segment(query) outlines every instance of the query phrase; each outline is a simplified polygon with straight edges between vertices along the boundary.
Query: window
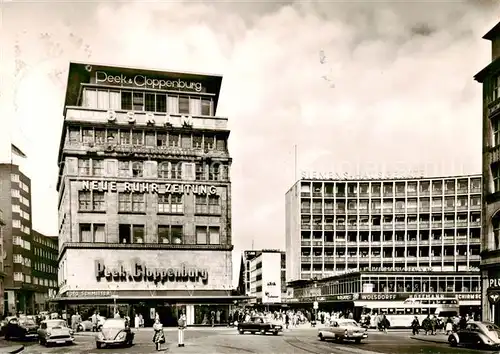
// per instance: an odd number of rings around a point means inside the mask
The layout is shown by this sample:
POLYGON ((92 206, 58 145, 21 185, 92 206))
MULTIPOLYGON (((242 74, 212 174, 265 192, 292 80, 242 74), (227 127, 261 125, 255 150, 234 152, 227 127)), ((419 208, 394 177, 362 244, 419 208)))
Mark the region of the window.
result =
POLYGON ((15 198, 20 198, 20 193, 18 189, 12 189, 11 192, 11 196, 15 198))
POLYGON ((202 149, 203 139, 202 135, 193 135, 192 139, 193 139, 192 147, 195 149, 202 149))
POLYGON ((160 162, 158 165, 158 177, 161 178, 168 179, 169 177, 170 163, 168 162, 160 162))
POLYGON ((144 166, 142 161, 135 161, 133 162, 132 163, 132 176, 135 177, 143 177, 144 166))
POLYGON ((79 209, 82 211, 105 211, 105 192, 97 191, 79 191, 79 209))
POLYGON ((23 240, 23 248, 25 248, 27 250, 31 250, 31 243, 29 241, 23 240))
POLYGON ((95 129, 95 143, 98 144, 102 144, 106 143, 106 131, 103 129, 95 129))
POLYGON ((199 244, 207 244, 207 227, 203 226, 197 226, 196 229, 196 243, 199 244))
POLYGON ((17 174, 11 174, 11 181, 14 182, 19 182, 19 175, 17 174))
POLYGON ((82 131, 82 140, 83 144, 92 144, 94 141, 94 132, 92 128, 83 128, 82 131))
POLYGON ((80 242, 92 242, 91 224, 81 224, 79 225, 80 231, 79 229, 80 237, 80 242))
POLYGON ((206 150, 210 150, 214 149, 215 143, 215 137, 210 135, 205 135, 204 140, 204 149, 206 150))
POLYGON ((500 192, 500 163, 497 163, 491 166, 492 170, 493 184, 493 193, 500 192))
POLYGON ((216 181, 220 180, 221 168, 222 167, 218 164, 216 164, 209 167, 209 180, 216 181))
POLYGON ((156 94, 156 112, 167 112, 167 99, 165 94, 156 94))
POLYGON ((104 174, 104 160, 92 160, 92 175, 97 176, 103 176, 104 174))
POLYGON ((155 146, 156 144, 156 140, 155 133, 153 132, 145 132, 145 145, 148 146, 155 146))
POLYGON ((138 111, 143 111, 144 109, 144 93, 142 92, 133 92, 133 110, 138 111))
POLYGON ((78 174, 81 176, 89 176, 90 174, 90 160, 88 159, 78 159, 78 174))
POLYGON ((120 193, 118 198, 119 202, 119 212, 145 212, 145 195, 140 193, 120 193))
POLYGON ((121 94, 121 109, 124 110, 132 110, 132 92, 124 91, 122 91, 121 94))
POLYGON ((208 116, 212 115, 211 112, 211 102, 210 100, 206 100, 202 99, 201 102, 201 115, 206 115, 208 116))
POLYGON ((153 93, 145 93, 145 111, 150 112, 155 112, 156 108, 155 101, 155 94, 153 93))
POLYGON ((157 133, 156 144, 159 147, 166 147, 167 145, 167 135, 163 133, 157 133))
POLYGON ((14 236, 13 239, 13 244, 16 245, 21 246, 23 245, 23 241, 21 237, 19 236, 14 236))
POLYGON ((143 145, 143 133, 141 130, 140 132, 136 131, 134 132, 132 132, 132 144, 135 145, 143 145))
POLYGON ((227 149, 226 144, 226 139, 222 137, 217 137, 216 145, 216 149, 219 151, 224 151, 224 153, 227 149))
POLYGON ((145 241, 145 229, 144 225, 133 225, 132 227, 133 239, 133 243, 144 243, 145 241))
POLYGON ((19 204, 12 204, 12 212, 17 213, 21 214, 19 213, 21 213, 20 206, 19 204))
POLYGON ((120 144, 123 145, 130 145, 131 141, 131 131, 129 130, 121 130, 119 131, 120 139, 120 144))
POLYGON ((19 254, 14 254, 13 257, 13 262, 16 263, 21 264, 25 263, 23 261, 23 256, 19 254))
POLYGON ((498 212, 492 219, 493 233, 493 244, 494 250, 496 250, 500 249, 500 216, 498 212))
POLYGON ((118 140, 118 131, 116 130, 107 130, 107 136, 106 140, 108 144, 117 144, 118 140))
POLYGON ((178 134, 169 134, 168 138, 169 142, 169 146, 172 147, 180 147, 180 138, 178 134))
POLYGON ((118 175, 122 177, 130 177, 131 175, 130 170, 131 162, 129 161, 119 161, 118 164, 118 175))
POLYGON ((183 234, 183 227, 180 225, 158 225, 158 243, 165 243, 182 244, 183 234))
POLYGON ((492 102, 500 98, 500 74, 499 76, 491 78, 491 100, 492 102))
POLYGON ((175 179, 177 180, 182 179, 182 164, 181 162, 178 162, 174 164, 173 162, 171 165, 171 179, 175 179))
POLYGON ((79 143, 80 141, 80 128, 70 128, 68 129, 69 135, 69 142, 72 143, 79 143))
POLYGON ((179 97, 179 109, 178 113, 181 114, 188 114, 190 113, 189 106, 189 97, 179 97))
POLYGON ((23 281, 23 273, 19 272, 14 272, 13 277, 15 282, 16 281, 23 281))
POLYGON ((21 228, 21 224, 20 220, 13 219, 12 224, 13 228, 21 228))
POLYGON ((209 195, 208 198, 208 204, 209 210, 208 210, 210 214, 220 214, 221 212, 220 200, 220 196, 216 195, 209 195))
POLYGON ((158 194, 158 213, 183 213, 183 200, 182 195, 164 194, 158 194))
POLYGON ((210 244, 220 244, 220 228, 218 227, 209 227, 209 238, 210 244))
POLYGON ((183 213, 183 196, 178 194, 172 194, 171 196, 170 194, 171 205, 171 209, 172 213, 183 213))
POLYGON ((202 180, 206 180, 205 171, 205 167, 203 163, 197 163, 196 166, 195 175, 195 179, 199 181, 202 180))

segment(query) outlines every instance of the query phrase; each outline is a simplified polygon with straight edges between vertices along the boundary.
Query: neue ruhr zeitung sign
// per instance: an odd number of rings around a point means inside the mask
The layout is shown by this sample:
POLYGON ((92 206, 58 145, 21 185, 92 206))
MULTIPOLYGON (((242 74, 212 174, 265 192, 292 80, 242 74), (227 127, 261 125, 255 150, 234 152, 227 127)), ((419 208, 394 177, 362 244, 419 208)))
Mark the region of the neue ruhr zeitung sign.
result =
POLYGON ((139 74, 132 77, 129 77, 123 74, 112 74, 102 71, 95 71, 95 82, 98 84, 110 84, 124 86, 142 87, 145 88, 170 90, 192 91, 201 92, 203 88, 201 82, 188 81, 184 81, 180 79, 174 80, 154 78, 139 74))
POLYGON ((81 183, 80 190, 91 190, 113 192, 124 192, 147 193, 172 194, 188 194, 209 195, 213 195, 217 194, 217 187, 213 185, 193 184, 183 184, 161 183, 139 182, 123 182, 109 181, 87 180, 83 180, 81 183))

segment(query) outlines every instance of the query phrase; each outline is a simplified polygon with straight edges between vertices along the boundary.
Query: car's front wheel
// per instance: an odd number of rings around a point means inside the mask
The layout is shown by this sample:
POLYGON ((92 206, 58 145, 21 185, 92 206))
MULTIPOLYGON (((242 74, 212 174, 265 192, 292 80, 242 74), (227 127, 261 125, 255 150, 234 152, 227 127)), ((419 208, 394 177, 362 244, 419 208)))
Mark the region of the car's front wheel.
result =
POLYGON ((79 324, 81 325, 78 325, 76 331, 79 332, 83 332, 84 330, 84 329, 83 325, 79 324))
POLYGON ((241 329, 238 330, 240 334, 244 334, 244 331, 241 329))
POLYGON ((453 335, 449 337, 449 343, 451 347, 456 347, 457 345, 458 344, 456 339, 455 336, 454 337, 453 335))

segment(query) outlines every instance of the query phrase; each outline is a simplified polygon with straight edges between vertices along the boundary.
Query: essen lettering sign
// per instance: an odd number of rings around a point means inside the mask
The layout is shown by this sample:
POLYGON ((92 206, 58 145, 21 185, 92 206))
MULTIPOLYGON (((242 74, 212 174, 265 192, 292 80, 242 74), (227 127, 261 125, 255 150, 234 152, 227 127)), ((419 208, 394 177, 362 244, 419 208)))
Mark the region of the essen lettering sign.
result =
POLYGON ((176 267, 150 267, 140 260, 136 259, 128 266, 122 264, 112 267, 106 264, 101 260, 95 260, 95 275, 98 282, 105 278, 109 282, 123 282, 132 281, 139 282, 143 281, 156 283, 154 284, 169 282, 201 282, 205 284, 208 282, 208 269, 188 266, 183 263, 176 267))
POLYGON ((148 182, 125 182, 107 181, 85 180, 81 182, 80 190, 92 190, 112 192, 124 192, 147 193, 170 194, 188 194, 209 195, 213 195, 217 194, 217 187, 213 185, 191 184, 152 183, 148 182))

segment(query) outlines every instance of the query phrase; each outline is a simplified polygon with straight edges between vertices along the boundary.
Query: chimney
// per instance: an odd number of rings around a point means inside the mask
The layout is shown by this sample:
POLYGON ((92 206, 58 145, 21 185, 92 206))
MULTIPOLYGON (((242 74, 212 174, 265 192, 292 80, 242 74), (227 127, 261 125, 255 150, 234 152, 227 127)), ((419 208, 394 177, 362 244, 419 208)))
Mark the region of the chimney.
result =
POLYGON ((498 22, 490 31, 483 36, 483 39, 491 40, 492 44, 492 61, 493 61, 499 57, 500 57, 500 22, 498 22))

